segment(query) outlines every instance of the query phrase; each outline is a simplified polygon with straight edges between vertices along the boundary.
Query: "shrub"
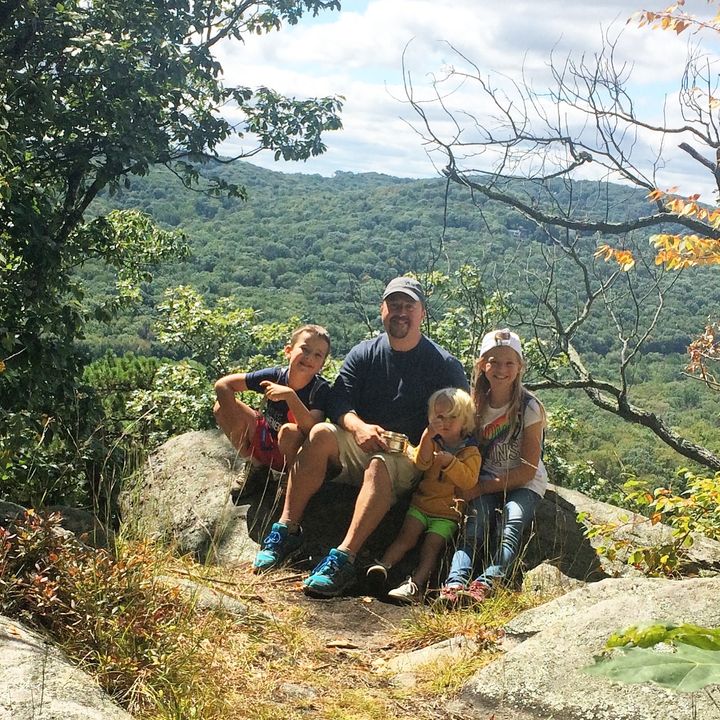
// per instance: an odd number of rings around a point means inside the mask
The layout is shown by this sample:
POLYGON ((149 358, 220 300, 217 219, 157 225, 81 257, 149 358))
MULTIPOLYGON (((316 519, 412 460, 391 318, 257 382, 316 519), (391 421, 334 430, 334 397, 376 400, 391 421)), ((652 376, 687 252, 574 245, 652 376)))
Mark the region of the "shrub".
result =
POLYGON ((629 540, 615 538, 620 524, 594 524, 585 517, 580 518, 588 524, 587 537, 602 537, 608 542, 597 548, 598 554, 608 556, 611 560, 621 556, 626 562, 649 575, 673 575, 682 574, 688 560, 688 552, 694 543, 693 534, 698 533, 714 539, 720 539, 720 473, 710 476, 698 475, 684 468, 677 471, 685 490, 678 493, 666 487, 651 489, 647 483, 633 478, 624 484, 627 506, 645 515, 652 524, 662 523, 672 527, 672 534, 668 540, 656 545, 640 546, 633 545, 629 540))
POLYGON ((154 711, 165 717, 220 717, 219 707, 226 701, 214 685, 222 674, 217 672, 216 643, 223 637, 226 621, 215 615, 201 615, 176 589, 158 582, 157 577, 163 557, 148 545, 121 545, 116 556, 107 551, 88 548, 59 526, 60 518, 56 513, 45 517, 29 511, 9 528, 0 528, 0 612, 46 632, 73 659, 94 674, 102 688, 131 711, 143 714, 154 711))

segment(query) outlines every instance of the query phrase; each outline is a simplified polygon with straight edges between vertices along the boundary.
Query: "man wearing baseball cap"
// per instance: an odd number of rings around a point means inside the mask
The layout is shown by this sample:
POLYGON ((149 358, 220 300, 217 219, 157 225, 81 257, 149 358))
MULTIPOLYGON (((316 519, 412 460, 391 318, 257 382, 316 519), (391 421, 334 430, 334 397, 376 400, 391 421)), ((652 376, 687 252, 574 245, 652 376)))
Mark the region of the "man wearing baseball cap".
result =
POLYGON ((383 293, 380 311, 385 332, 352 348, 345 358, 332 390, 328 414, 332 422, 315 425, 290 471, 284 509, 256 556, 253 570, 260 572, 276 567, 298 551, 302 542, 301 520, 309 500, 322 486, 328 471, 337 473, 335 480, 361 486, 351 522, 343 541, 323 559, 304 582, 304 591, 313 596, 330 597, 340 595, 355 579, 355 556, 397 498, 412 488, 419 473, 406 454, 390 452, 382 433, 388 431, 407 435, 411 444, 417 445, 427 422, 427 402, 432 392, 445 387, 469 388, 464 371, 458 360, 423 334, 421 329, 426 310, 426 298, 420 283, 413 278, 404 276, 390 280, 383 293))

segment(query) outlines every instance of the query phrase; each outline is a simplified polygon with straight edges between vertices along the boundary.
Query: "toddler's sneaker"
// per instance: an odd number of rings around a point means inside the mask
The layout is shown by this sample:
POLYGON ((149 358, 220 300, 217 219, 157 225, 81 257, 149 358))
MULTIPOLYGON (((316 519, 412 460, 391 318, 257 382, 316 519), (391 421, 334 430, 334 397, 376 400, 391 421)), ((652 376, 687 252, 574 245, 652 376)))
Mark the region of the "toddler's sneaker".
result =
POLYGON ((298 551, 303 542, 301 529, 295 534, 290 534, 287 526, 281 523, 274 523, 269 534, 263 541, 253 563, 253 572, 257 574, 271 569, 292 558, 298 551))
POLYGON ((385 585, 388 574, 388 568, 382 563, 378 561, 368 567, 366 573, 366 579, 369 591, 374 596, 384 595, 385 591, 385 585))
POLYGON ((310 575, 303 583, 303 589, 305 593, 312 596, 327 597, 337 597, 355 580, 355 567, 348 554, 334 547, 330 552, 314 569, 310 575))
POLYGON ((412 604, 421 603, 423 595, 417 585, 413 580, 412 577, 408 577, 404 584, 388 592, 388 597, 392 598, 400 602, 412 604))

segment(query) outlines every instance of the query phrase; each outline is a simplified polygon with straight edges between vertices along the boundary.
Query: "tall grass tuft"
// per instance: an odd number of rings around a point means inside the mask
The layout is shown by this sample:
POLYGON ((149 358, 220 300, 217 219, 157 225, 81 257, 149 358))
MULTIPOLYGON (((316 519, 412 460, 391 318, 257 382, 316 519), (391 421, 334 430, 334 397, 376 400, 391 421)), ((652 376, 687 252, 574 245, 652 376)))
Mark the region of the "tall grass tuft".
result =
POLYGON ((46 632, 72 658, 96 677, 101 687, 132 713, 149 718, 225 718, 233 694, 226 691, 227 668, 223 667, 222 643, 232 621, 217 614, 197 612, 192 602, 182 597, 179 590, 157 581, 168 556, 147 544, 118 544, 115 553, 83 546, 73 535, 59 528, 59 515, 41 516, 30 510, 9 528, 0 528, 0 612, 46 632))

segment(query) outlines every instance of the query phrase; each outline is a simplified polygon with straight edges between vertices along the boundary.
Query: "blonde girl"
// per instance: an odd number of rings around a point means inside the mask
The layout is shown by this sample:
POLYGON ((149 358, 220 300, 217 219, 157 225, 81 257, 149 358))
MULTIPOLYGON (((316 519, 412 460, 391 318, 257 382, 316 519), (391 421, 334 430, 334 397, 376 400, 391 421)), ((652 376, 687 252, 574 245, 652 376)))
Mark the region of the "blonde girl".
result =
POLYGON ((387 549, 380 561, 371 566, 367 572, 368 578, 374 586, 383 585, 389 569, 403 558, 424 537, 417 566, 405 582, 388 593, 389 597, 400 602, 416 603, 422 600, 427 583, 437 564, 438 558, 457 531, 460 516, 455 498, 459 489, 467 490, 477 483, 481 459, 474 433, 475 427, 475 409, 471 396, 461 389, 445 388, 434 393, 428 400, 428 418, 429 422, 413 455, 414 464, 424 472, 420 483, 411 500, 410 506, 398 536, 387 549))
POLYGON ((460 601, 481 602, 508 577, 518 556, 523 532, 532 520, 537 506, 544 494, 547 486, 547 473, 541 460, 545 413, 540 401, 525 389, 522 383, 525 364, 520 337, 507 329, 486 333, 481 344, 480 355, 475 366, 473 395, 476 411, 476 430, 483 457, 483 465, 478 484, 462 495, 468 502, 468 518, 463 536, 453 557, 449 574, 440 593, 440 600, 448 605, 460 601))

